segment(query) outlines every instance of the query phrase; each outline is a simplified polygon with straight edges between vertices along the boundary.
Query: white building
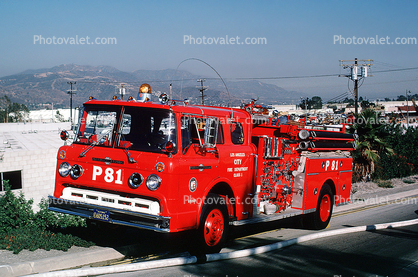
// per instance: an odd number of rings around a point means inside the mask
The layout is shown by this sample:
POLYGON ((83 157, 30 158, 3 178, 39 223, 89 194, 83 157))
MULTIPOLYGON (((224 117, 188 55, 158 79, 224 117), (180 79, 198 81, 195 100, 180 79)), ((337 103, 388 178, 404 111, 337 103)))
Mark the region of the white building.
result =
MULTIPOLYGON (((57 122, 70 121, 70 109, 53 109, 51 110, 44 109, 40 110, 36 110, 30 111, 28 115, 25 119, 26 121, 33 122, 41 122, 46 123, 57 122)), ((72 113, 73 123, 77 123, 78 121, 78 109, 72 109, 72 113)))
POLYGON ((38 210, 38 204, 41 199, 53 194, 54 189, 57 154, 58 148, 64 144, 60 138, 59 134, 62 129, 70 130, 70 125, 68 121, 63 123, 0 123, 0 193, 4 192, 3 180, 8 180, 14 191, 19 192, 23 192, 26 198, 34 200, 34 210, 38 210))

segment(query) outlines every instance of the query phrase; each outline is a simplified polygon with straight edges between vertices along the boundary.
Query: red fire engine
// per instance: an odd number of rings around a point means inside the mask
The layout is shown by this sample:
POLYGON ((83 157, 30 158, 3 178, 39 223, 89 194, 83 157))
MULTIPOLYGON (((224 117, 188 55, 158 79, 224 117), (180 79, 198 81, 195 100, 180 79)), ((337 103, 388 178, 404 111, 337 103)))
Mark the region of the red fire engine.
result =
MULTIPOLYGON (((349 202, 351 188, 352 162, 349 151, 354 149, 354 137, 341 130, 335 131, 311 129, 286 117, 271 116, 265 115, 265 107, 250 104, 242 109, 190 105, 186 102, 170 100, 162 94, 160 103, 149 102, 151 89, 149 85, 143 84, 137 99, 103 101, 92 98, 85 103, 72 144, 59 148, 54 196, 49 196, 50 210, 85 217, 90 219, 162 232, 177 232, 196 229, 196 242, 200 250, 207 253, 221 251, 229 226, 268 221, 304 214, 313 228, 325 228, 330 220, 333 206, 349 202)), ((68 132, 62 131, 61 137, 67 140, 68 132)))

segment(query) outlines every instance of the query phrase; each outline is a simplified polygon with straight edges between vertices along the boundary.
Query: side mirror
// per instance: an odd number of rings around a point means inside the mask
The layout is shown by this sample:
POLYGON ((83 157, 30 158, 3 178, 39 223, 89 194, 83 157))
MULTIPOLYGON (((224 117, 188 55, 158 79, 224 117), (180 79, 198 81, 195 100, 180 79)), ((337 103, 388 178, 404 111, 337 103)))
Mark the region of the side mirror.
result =
POLYGON ((175 149, 176 146, 174 142, 170 140, 171 141, 167 141, 163 146, 162 151, 166 153, 172 153, 176 150, 175 149))
POLYGON ((69 135, 67 131, 66 130, 62 130, 60 133, 60 138, 64 141, 66 141, 68 139, 69 135))
POLYGON ((217 138, 219 125, 219 122, 217 118, 207 118, 206 121, 205 132, 204 143, 204 147, 210 148, 214 148, 216 145, 217 138))

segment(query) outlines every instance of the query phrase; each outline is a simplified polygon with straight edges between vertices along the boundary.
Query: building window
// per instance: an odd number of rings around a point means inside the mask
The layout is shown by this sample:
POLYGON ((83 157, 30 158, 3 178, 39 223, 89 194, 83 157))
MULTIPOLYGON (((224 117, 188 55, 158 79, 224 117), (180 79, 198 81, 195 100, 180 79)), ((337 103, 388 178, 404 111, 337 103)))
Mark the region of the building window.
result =
POLYGON ((5 190, 4 185, 4 181, 7 180, 8 180, 12 190, 21 189, 22 187, 22 180, 21 171, 10 171, 8 172, 1 172, 0 175, 0 179, 1 189, 0 191, 4 191, 5 190))

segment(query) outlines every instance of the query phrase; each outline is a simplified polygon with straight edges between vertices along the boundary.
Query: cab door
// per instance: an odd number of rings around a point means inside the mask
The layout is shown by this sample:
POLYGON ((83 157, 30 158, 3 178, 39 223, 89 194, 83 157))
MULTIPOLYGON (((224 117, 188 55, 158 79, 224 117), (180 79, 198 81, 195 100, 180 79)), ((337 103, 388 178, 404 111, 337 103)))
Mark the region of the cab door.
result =
POLYGON ((183 218, 182 222, 189 221, 192 226, 196 226, 197 222, 199 208, 203 203, 203 198, 205 194, 207 186, 211 184, 220 176, 219 171, 219 154, 216 148, 216 138, 218 134, 217 130, 218 124, 214 120, 204 117, 186 115, 181 118, 181 144, 179 151, 181 156, 179 159, 179 168, 177 175, 179 178, 179 198, 182 204, 179 208, 179 216, 183 218))

